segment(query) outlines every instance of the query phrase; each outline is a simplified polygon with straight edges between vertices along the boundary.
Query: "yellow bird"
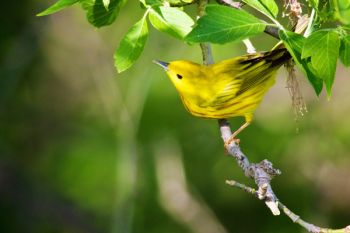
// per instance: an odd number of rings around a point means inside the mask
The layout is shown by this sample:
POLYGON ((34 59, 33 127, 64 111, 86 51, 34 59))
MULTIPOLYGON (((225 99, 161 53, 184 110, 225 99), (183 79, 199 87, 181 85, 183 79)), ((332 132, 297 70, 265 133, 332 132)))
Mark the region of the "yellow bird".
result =
POLYGON ((245 128, 249 125, 253 118, 253 113, 270 87, 275 83, 276 72, 284 63, 288 61, 291 57, 286 49, 277 49, 267 52, 262 52, 235 57, 224 61, 207 66, 184 60, 175 61, 168 63, 160 61, 153 61, 157 64, 164 68, 179 94, 186 109, 192 114, 199 117, 219 119, 240 116, 245 117, 245 123, 237 130, 233 133, 231 137, 225 144, 227 145, 245 128))

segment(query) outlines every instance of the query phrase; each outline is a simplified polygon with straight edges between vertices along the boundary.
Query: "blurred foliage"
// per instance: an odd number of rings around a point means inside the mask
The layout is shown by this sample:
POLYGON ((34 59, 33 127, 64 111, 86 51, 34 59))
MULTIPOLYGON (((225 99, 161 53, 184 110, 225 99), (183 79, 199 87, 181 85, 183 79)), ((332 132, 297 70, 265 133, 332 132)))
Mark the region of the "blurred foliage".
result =
MULTIPOLYGON (((75 7, 61 13, 45 18, 34 17, 38 10, 45 8, 44 3, 32 0, 22 0, 21 3, 7 2, 5 11, 1 14, 0 61, 0 210, 0 232, 145 232, 149 233, 168 232, 191 232, 190 227, 174 217, 159 200, 160 195, 155 150, 164 138, 170 138, 180 144, 180 154, 176 154, 183 162, 188 190, 198 202, 207 205, 227 232, 304 232, 300 227, 292 223, 285 216, 273 217, 264 204, 249 195, 224 184, 225 179, 234 179, 252 185, 243 175, 233 159, 225 156, 216 121, 192 117, 186 112, 175 90, 163 72, 151 64, 152 59, 173 60, 185 57, 190 60, 201 62, 199 46, 190 46, 152 30, 144 55, 128 72, 117 75, 113 68, 112 53, 116 38, 120 40, 136 18, 143 16, 143 11, 134 7, 130 0, 114 26, 96 31, 89 26, 80 10, 75 7)), ((271 89, 256 114, 256 121, 240 135, 242 149, 253 162, 268 158, 284 173, 273 182, 276 192, 283 202, 307 220, 322 226, 342 227, 349 224, 350 192, 350 124, 346 117, 350 113, 348 88, 350 84, 349 71, 339 65, 331 101, 327 101, 323 93, 317 100, 302 77, 301 81, 310 112, 299 122, 294 122, 289 96, 285 86, 285 71, 280 72, 276 86, 271 89)), ((244 53, 244 47, 237 43, 213 47, 215 59, 220 60, 244 53)), ((265 50, 271 47, 270 39, 264 44, 259 39, 256 44, 259 50, 265 50)), ((237 127, 244 119, 231 119, 233 129, 237 127)), ((173 200, 177 203, 179 197, 174 193, 173 200)))

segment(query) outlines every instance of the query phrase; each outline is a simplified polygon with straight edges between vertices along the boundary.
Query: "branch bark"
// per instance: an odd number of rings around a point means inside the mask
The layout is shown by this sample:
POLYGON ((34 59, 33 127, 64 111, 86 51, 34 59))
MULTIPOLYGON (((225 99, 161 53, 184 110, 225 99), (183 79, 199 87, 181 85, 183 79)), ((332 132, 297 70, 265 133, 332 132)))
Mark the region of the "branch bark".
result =
MULTIPOLYGON (((279 215, 280 213, 278 206, 278 200, 272 189, 270 183, 274 176, 282 174, 280 170, 274 168, 271 162, 267 160, 264 160, 257 164, 251 163, 247 157, 240 149, 239 145, 233 142, 226 147, 228 154, 234 157, 246 176, 254 180, 258 187, 259 199, 265 201, 265 203, 274 215, 279 215)), ((222 139, 225 143, 229 139, 232 134, 229 123, 226 119, 222 119, 218 121, 222 139)))
MULTIPOLYGON (((274 193, 271 186, 271 181, 276 175, 280 175, 281 171, 273 167, 272 163, 266 159, 257 164, 253 163, 250 163, 248 158, 241 150, 238 144, 231 142, 226 148, 228 154, 235 158, 239 166, 243 171, 246 176, 253 179, 258 187, 257 191, 254 189, 234 181, 227 181, 228 185, 234 186, 254 195, 259 199, 264 201, 267 206, 274 215, 279 215, 281 210, 294 222, 305 228, 308 232, 315 233, 350 233, 350 225, 341 229, 334 229, 322 228, 314 225, 303 220, 283 204, 279 202, 277 197, 274 193)), ((211 51, 210 43, 201 43, 200 45, 203 57, 203 64, 208 65, 213 64, 214 60, 211 51)), ((232 133, 229 123, 226 119, 220 119, 218 122, 221 134, 224 144, 230 137, 232 133)), ((205 6, 208 2, 208 0, 199 0, 198 5, 198 16, 201 17, 204 13, 205 6)), ((227 2, 231 0, 217 0, 220 3, 227 2)), ((278 39, 278 31, 276 31, 277 37, 278 39)), ((228 4, 232 7, 234 5, 228 4)))
MULTIPOLYGON (((284 203, 278 202, 278 206, 293 222, 298 224, 304 228, 309 232, 314 233, 350 233, 350 225, 346 227, 339 229, 335 229, 323 228, 310 223, 305 221, 302 219, 283 204, 284 203)), ((227 184, 231 186, 236 187, 240 189, 257 197, 259 196, 258 191, 257 191, 253 188, 247 186, 243 184, 237 182, 233 180, 226 180, 226 184, 227 184)))

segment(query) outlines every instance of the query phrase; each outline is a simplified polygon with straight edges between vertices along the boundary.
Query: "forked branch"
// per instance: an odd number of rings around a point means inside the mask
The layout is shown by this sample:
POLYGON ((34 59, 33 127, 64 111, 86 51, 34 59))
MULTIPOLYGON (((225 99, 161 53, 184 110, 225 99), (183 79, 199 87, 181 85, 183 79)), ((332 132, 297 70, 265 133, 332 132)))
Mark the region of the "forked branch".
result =
MULTIPOLYGON (((314 233, 350 233, 350 225, 341 229, 335 229, 323 228, 307 222, 302 219, 288 208, 288 207, 281 203, 276 195, 275 195, 271 186, 271 181, 276 175, 280 175, 281 171, 273 167, 271 162, 266 159, 257 164, 251 163, 245 154, 243 153, 238 145, 233 142, 227 146, 227 153, 233 157, 234 157, 246 176, 253 179, 258 187, 258 191, 252 188, 234 181, 226 181, 226 183, 232 186, 237 187, 256 196, 258 199, 263 200, 274 215, 280 215, 280 210, 290 218, 293 222, 298 224, 304 228, 309 232, 314 233)), ((218 121, 222 138, 225 143, 229 139, 232 133, 228 122, 225 118, 218 121)), ((207 58, 212 56, 207 54, 207 58)), ((210 52, 210 49, 205 50, 210 52)))
MULTIPOLYGON (((257 186, 258 190, 252 188, 234 181, 226 181, 229 185, 237 187, 256 196, 258 199, 263 200, 274 215, 279 215, 281 210, 294 222, 305 228, 308 232, 315 233, 350 233, 350 225, 341 229, 334 229, 322 228, 314 225, 303 220, 278 200, 277 196, 274 193, 271 186, 271 181, 276 175, 280 175, 281 171, 274 168, 271 162, 265 159, 259 163, 250 163, 248 158, 241 150, 238 144, 231 142, 226 148, 228 154, 235 158, 239 166, 247 177, 254 179, 257 186)), ((224 144, 231 137, 232 133, 229 123, 226 119, 221 119, 218 121, 221 134, 224 144)), ((214 63, 213 57, 211 51, 210 44, 206 43, 200 44, 203 56, 203 64, 208 65, 214 63)), ((202 17, 204 10, 207 0, 200 0, 198 7, 198 15, 202 17)))
MULTIPOLYGON (((304 228, 309 232, 314 233, 350 233, 350 225, 344 228, 340 229, 335 229, 323 228, 316 226, 313 224, 307 222, 302 219, 283 204, 283 203, 279 202, 278 205, 279 209, 281 209, 293 222, 298 224, 304 228)), ((243 184, 237 182, 233 180, 226 180, 226 184, 230 185, 231 186, 236 187, 240 189, 257 197, 259 196, 259 193, 253 188, 247 186, 243 184)))

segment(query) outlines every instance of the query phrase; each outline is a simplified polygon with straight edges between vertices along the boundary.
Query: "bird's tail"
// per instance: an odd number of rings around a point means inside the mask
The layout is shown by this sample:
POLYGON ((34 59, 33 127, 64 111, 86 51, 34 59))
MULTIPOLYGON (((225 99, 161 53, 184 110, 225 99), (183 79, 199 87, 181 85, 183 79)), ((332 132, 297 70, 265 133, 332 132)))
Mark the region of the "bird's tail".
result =
POLYGON ((251 54, 246 55, 246 59, 241 60, 241 64, 249 64, 249 66, 253 66, 264 61, 265 63, 270 65, 270 68, 277 67, 281 66, 289 60, 291 59, 291 56, 289 52, 284 48, 279 48, 281 49, 276 49, 266 52, 262 52, 253 54, 249 55, 251 54))

